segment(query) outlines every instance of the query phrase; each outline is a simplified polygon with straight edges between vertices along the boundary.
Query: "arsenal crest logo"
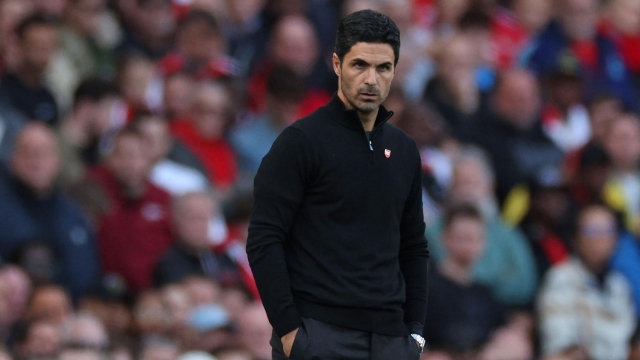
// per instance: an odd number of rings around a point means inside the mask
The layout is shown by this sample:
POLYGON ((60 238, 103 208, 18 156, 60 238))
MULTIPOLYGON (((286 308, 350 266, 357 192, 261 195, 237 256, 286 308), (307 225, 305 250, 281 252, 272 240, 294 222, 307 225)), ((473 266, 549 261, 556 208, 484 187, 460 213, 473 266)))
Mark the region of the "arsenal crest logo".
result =
POLYGON ((391 150, 387 149, 385 149, 384 153, 386 158, 390 158, 391 154, 391 150))

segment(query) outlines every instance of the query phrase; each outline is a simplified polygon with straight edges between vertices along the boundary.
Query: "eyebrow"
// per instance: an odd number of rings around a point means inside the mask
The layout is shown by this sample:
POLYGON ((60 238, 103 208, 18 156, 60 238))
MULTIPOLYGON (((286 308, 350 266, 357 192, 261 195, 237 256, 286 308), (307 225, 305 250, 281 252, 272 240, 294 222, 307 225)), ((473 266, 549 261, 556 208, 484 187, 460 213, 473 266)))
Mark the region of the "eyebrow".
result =
MULTIPOLYGON (((372 65, 370 63, 360 58, 355 58, 350 62, 353 64, 360 62, 368 65, 372 65)), ((385 62, 377 65, 376 66, 376 67, 383 66, 392 66, 392 62, 388 61, 385 62)))

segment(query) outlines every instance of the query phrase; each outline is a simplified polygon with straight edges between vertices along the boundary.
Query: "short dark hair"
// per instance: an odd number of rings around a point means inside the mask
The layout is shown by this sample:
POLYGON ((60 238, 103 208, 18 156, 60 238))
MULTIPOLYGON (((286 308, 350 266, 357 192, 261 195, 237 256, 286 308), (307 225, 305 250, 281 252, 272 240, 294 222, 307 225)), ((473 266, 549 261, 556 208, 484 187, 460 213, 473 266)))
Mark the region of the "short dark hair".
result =
POLYGON ((27 32, 31 27, 40 26, 46 26, 51 27, 55 29, 58 25, 58 21, 55 17, 42 13, 35 13, 28 16, 18 23, 16 27, 15 31, 19 39, 22 40, 27 32))
POLYGON ((74 105, 77 105, 80 101, 87 100, 94 102, 101 100, 112 95, 119 95, 120 93, 116 84, 97 77, 93 77, 84 80, 81 82, 74 93, 74 105))
POLYGON ((480 222, 484 222, 484 219, 480 211, 477 207, 472 204, 468 203, 458 203, 460 204, 455 204, 448 208, 445 214, 444 221, 444 227, 447 228, 458 218, 468 218, 476 220, 480 222))
POLYGON ((336 37, 335 48, 335 52, 342 63, 345 56, 356 43, 360 42, 389 44, 393 49, 395 58, 394 65, 396 65, 399 59, 400 43, 400 32, 397 26, 391 18, 379 12, 372 10, 362 10, 353 13, 347 16, 340 22, 336 37))

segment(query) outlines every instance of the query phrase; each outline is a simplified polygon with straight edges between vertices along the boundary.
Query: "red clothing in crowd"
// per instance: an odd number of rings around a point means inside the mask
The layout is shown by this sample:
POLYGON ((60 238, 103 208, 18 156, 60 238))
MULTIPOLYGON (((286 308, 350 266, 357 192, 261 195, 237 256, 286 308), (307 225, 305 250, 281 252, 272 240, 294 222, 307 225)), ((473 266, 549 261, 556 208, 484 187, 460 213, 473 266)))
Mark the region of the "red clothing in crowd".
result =
POLYGON ((616 43, 628 69, 634 73, 640 72, 640 33, 636 34, 623 34, 618 31, 608 22, 603 22, 599 30, 606 36, 616 43))
POLYGON ((522 50, 526 47, 530 40, 530 34, 528 29, 514 16, 512 12, 506 9, 501 9, 495 15, 492 20, 491 31, 491 36, 495 62, 495 66, 499 69, 504 69, 512 67, 516 62, 518 57, 522 50))
MULTIPOLYGON (((248 106, 251 111, 255 113, 262 113, 264 109, 267 90, 267 80, 273 67, 270 65, 266 65, 259 69, 251 78, 248 83, 249 95, 249 102, 248 106)), ((306 92, 301 101, 299 109, 295 117, 299 119, 307 116, 322 106, 328 103, 331 99, 331 94, 324 90, 320 89, 309 89, 306 92)))
POLYGON ((187 59, 178 52, 173 52, 161 59, 158 63, 158 67, 163 75, 165 76, 181 72, 185 72, 192 75, 196 80, 214 80, 219 78, 233 75, 238 72, 237 65, 233 59, 223 56, 212 59, 205 63, 198 66, 189 63, 187 59))
POLYGON ((173 241, 171 226, 171 196, 163 190, 149 183, 143 195, 137 199, 129 199, 124 197, 121 187, 111 173, 103 167, 99 166, 90 170, 89 179, 96 182, 104 191, 109 201, 109 208, 106 214, 100 219, 98 232, 99 238, 99 246, 103 273, 117 273, 125 279, 131 291, 135 292, 151 286, 153 282, 153 270, 160 258, 169 248, 173 241))
POLYGON ((175 137, 189 148, 198 158, 207 170, 209 179, 214 186, 220 188, 229 188, 237 178, 238 174, 237 165, 235 155, 231 147, 225 138, 210 140, 202 137, 191 124, 188 120, 176 120, 172 125, 172 130, 175 137))

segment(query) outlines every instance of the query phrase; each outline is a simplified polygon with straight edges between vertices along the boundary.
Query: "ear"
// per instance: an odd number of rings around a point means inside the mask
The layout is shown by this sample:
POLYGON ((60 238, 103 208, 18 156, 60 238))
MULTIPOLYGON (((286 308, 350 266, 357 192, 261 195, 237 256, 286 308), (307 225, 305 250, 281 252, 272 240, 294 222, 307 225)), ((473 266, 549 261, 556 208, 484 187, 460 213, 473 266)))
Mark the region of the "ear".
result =
POLYGON ((337 54, 335 53, 333 53, 332 61, 334 72, 335 72, 337 76, 341 76, 341 67, 340 60, 337 54))

